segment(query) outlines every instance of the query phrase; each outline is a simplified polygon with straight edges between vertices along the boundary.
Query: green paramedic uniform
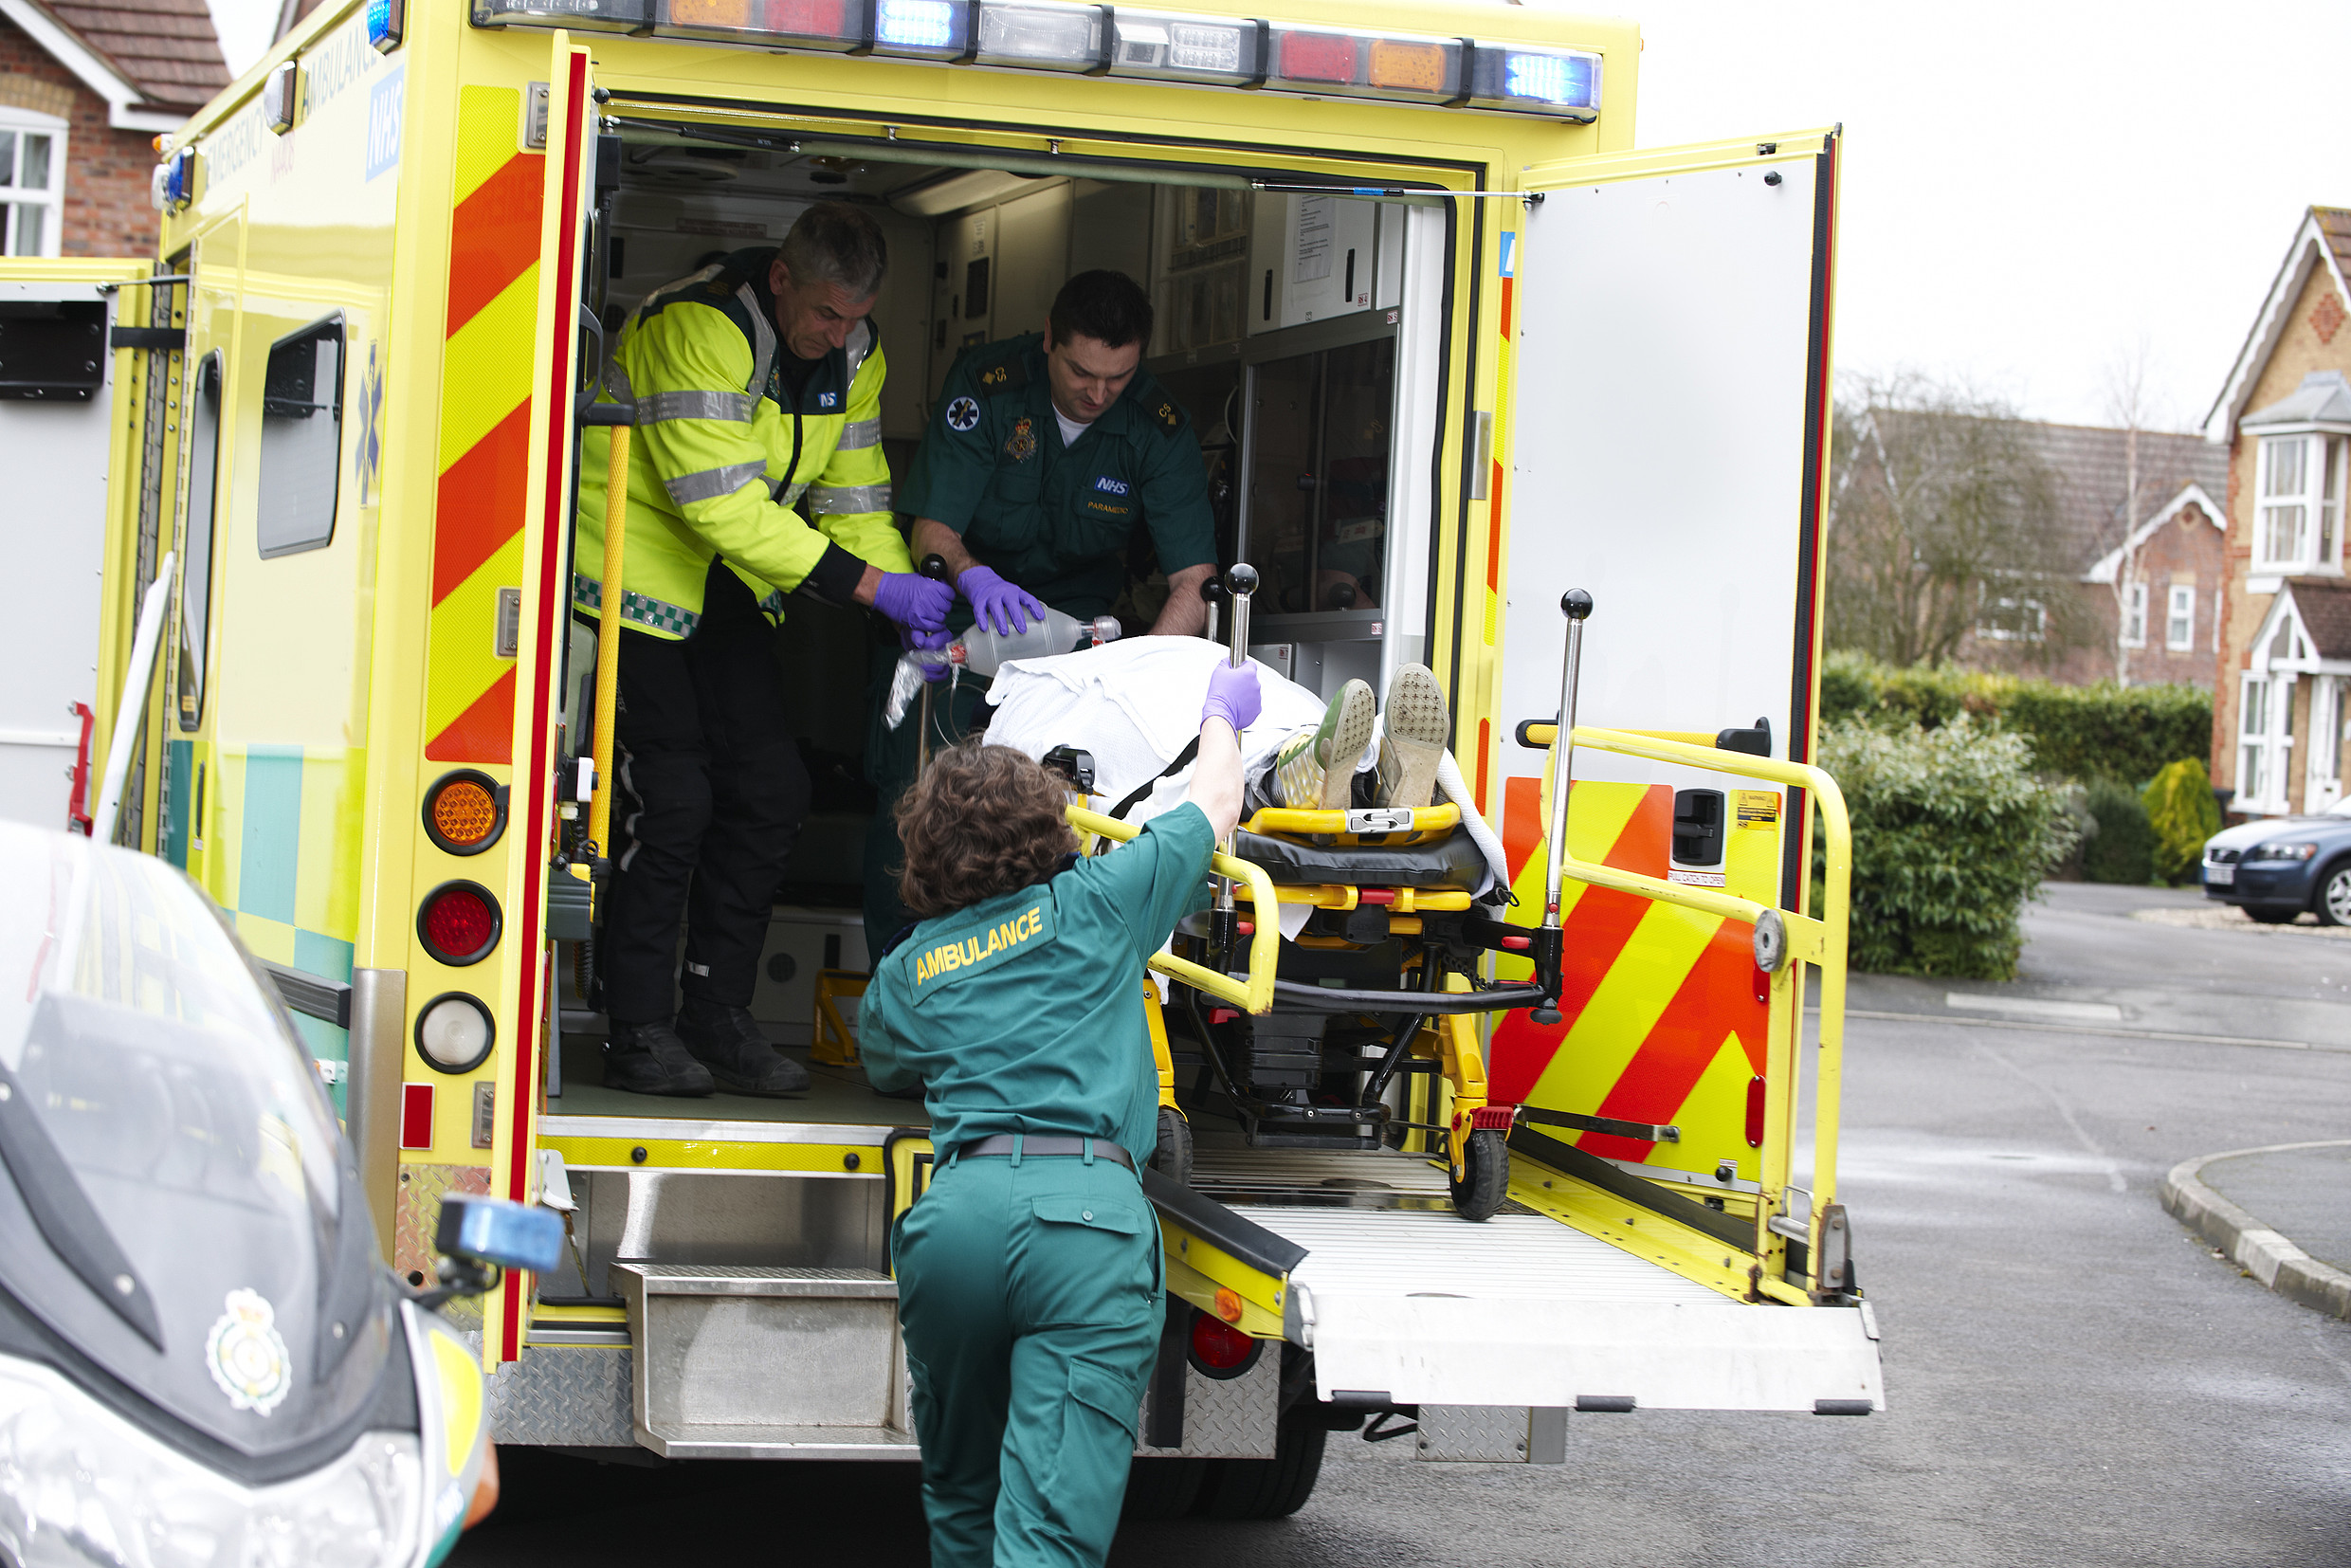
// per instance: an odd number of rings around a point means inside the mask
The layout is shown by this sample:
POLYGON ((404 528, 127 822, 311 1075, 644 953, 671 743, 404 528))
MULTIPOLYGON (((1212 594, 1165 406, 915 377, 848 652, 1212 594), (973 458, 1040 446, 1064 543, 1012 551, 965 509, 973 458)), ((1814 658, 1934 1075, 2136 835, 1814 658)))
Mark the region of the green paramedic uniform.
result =
MULTIPOLYGON (((1201 451, 1185 410, 1146 370, 1138 372, 1119 399, 1066 447, 1054 410, 1041 333, 967 349, 952 366, 897 500, 900 511, 938 521, 958 534, 973 557, 1052 608, 1084 622, 1110 612, 1126 589, 1128 551, 1138 528, 1148 530, 1164 573, 1215 562, 1214 530, 1201 451)), ((866 929, 880 940, 903 926, 907 915, 896 898, 894 867, 903 860, 889 806, 913 777, 919 725, 911 720, 891 732, 881 718, 889 671, 874 673, 866 775, 879 788, 882 803, 869 827, 865 866, 866 929)), ((963 733, 989 688, 986 679, 965 674, 951 698, 943 685, 936 695, 938 744, 963 733)), ((948 624, 958 634, 973 623, 970 607, 958 599, 948 624)))
MULTIPOLYGON (((936 401, 930 424, 899 495, 899 510, 936 520, 958 534, 974 558, 1051 607, 1084 621, 1110 612, 1125 589, 1127 553, 1137 528, 1148 529, 1165 573, 1215 562, 1215 539, 1200 447, 1183 407, 1146 371, 1139 370, 1119 399, 1065 448, 1053 404, 1042 335, 1034 334, 968 350, 954 364, 936 401)), ((972 623, 969 607, 959 605, 949 625, 958 631, 972 623)))
POLYGON ((1116 1529, 1144 1392, 1165 1312, 1160 1231, 1135 1171, 1101 1155, 959 1157, 962 1147, 1002 1133, 1115 1140, 1139 1167, 1156 1147, 1158 1088, 1141 995, 1145 963, 1183 915, 1202 904, 1212 838, 1207 816, 1189 803, 1150 822, 1135 840, 1035 884, 921 923, 878 961, 861 1009, 860 1055, 877 1089, 924 1085, 938 1162, 930 1187, 895 1225, 893 1248, 935 1568, 1101 1564, 1116 1529))

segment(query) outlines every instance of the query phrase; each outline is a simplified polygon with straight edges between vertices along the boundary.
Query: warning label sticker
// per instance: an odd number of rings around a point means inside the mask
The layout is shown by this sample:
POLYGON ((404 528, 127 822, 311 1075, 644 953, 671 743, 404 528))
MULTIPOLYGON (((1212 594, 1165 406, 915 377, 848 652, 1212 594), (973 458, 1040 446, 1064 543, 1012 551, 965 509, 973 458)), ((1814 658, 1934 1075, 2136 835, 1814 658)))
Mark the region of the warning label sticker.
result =
POLYGON ((1767 829, 1776 827, 1779 817, 1780 797, 1777 792, 1743 790, 1734 792, 1737 826, 1741 829, 1767 829))
POLYGON ((1726 885, 1725 873, 1718 871, 1705 871, 1673 868, 1668 871, 1668 879, 1671 883, 1687 885, 1709 887, 1722 887, 1726 885))

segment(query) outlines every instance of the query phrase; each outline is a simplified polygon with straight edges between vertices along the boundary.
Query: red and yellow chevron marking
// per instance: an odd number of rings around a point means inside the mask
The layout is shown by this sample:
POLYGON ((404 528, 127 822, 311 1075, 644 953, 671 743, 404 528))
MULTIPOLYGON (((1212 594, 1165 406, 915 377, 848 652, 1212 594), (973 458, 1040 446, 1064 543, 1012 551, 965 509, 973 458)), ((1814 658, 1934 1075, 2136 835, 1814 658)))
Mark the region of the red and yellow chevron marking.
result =
MULTIPOLYGON (((1564 887, 1565 982, 1558 1025, 1538 1027, 1524 1012, 1506 1014, 1494 1030, 1489 1069, 1491 1100, 1683 1127, 1683 1143, 1666 1146, 1662 1163, 1711 1172, 1720 1159, 1734 1159, 1747 1179, 1758 1176, 1756 1154, 1744 1138, 1748 1085, 1764 1073, 1770 1010, 1756 982, 1750 925, 1570 881, 1564 887)), ((1574 857, 1663 879, 1668 871, 1673 796, 1670 786, 1579 781, 1573 788, 1568 836, 1574 857)), ((1504 839, 1522 908, 1542 908, 1540 779, 1514 777, 1504 780, 1504 839)), ((1648 1160, 1659 1145, 1607 1135, 1558 1133, 1594 1155, 1637 1162, 1648 1160)), ((1755 849, 1763 862, 1776 855, 1777 834, 1755 849)))
POLYGON ((426 756, 431 760, 495 764, 510 762, 517 676, 514 661, 496 656, 496 593, 521 583, 533 356, 542 200, 542 156, 519 149, 520 94, 513 89, 469 86, 461 88, 443 389, 427 689, 426 756))

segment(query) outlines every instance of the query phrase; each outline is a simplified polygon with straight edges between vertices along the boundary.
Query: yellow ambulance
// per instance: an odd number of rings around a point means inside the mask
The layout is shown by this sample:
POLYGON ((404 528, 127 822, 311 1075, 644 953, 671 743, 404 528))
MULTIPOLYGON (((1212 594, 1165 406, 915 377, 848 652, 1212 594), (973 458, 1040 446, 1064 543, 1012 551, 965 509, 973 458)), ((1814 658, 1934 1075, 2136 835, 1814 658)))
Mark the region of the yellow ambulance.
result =
MULTIPOLYGON (((1857 1285, 1835 1181, 1846 840, 1834 786, 1813 767, 1839 135, 1821 130, 1652 152, 1634 149, 1641 38, 1631 23, 1458 0, 1283 0, 1275 15, 1012 0, 329 0, 158 151, 156 257, 0 265, 1 458, 71 467, 46 527, 103 542, 92 763, 120 753, 113 836, 184 866, 272 969, 343 1109, 393 1267, 425 1285, 440 1199, 477 1191, 563 1209, 573 1261, 489 1293, 476 1322, 501 1441, 695 1457, 902 1458, 915 1454, 885 1237, 929 1164, 920 1104, 874 1096, 854 1065, 868 631, 858 614, 793 600, 777 633, 818 797, 777 903, 755 1012, 818 1077, 803 1100, 646 1100, 604 1088, 586 999, 594 641, 568 616, 579 436, 614 329, 638 299, 720 253, 777 240, 812 200, 859 202, 885 230, 884 447, 902 472, 958 351, 1039 327, 1063 279, 1103 265, 1134 275, 1158 304, 1147 362, 1201 435, 1225 558, 1257 567, 1251 652, 1313 689, 1425 661, 1451 696, 1462 775, 1507 850, 1521 924, 1541 926, 1567 590, 1588 590, 1555 1003, 1472 1031, 1511 1150, 1506 1203, 1475 1228, 1448 1213, 1443 1072, 1403 1074, 1393 1134, 1339 1153, 1235 1135, 1181 1009, 1170 1008, 1173 1082, 1199 1142, 1190 1187, 1162 1197, 1172 1325, 1139 1428, 1136 1506, 1267 1518, 1304 1502, 1331 1431, 1417 1429, 1420 1458, 1559 1461, 1570 1413, 1683 1408, 1863 1414, 1884 1406, 1873 1318, 1857 1285)), ((1128 593, 1146 620, 1164 586, 1141 561, 1128 593)))

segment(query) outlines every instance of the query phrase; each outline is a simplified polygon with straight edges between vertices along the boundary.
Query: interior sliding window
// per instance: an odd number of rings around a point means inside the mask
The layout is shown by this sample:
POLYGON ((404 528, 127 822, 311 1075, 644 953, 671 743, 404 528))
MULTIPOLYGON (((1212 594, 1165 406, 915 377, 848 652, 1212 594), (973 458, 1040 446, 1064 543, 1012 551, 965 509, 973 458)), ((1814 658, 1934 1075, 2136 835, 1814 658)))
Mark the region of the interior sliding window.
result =
POLYGON ((200 724, 209 641, 210 589, 216 513, 224 356, 216 350, 201 362, 194 376, 186 428, 187 501, 181 545, 182 572, 175 706, 180 729, 194 732, 200 724))
POLYGON ((334 532, 341 456, 340 427, 344 357, 344 323, 338 316, 308 326, 273 343, 268 356, 263 399, 257 527, 259 554, 265 558, 326 547, 334 532))

